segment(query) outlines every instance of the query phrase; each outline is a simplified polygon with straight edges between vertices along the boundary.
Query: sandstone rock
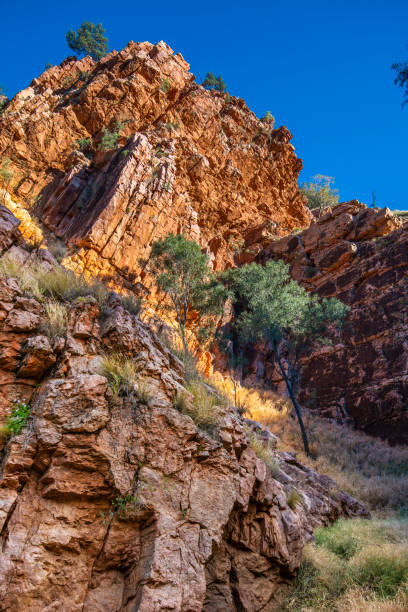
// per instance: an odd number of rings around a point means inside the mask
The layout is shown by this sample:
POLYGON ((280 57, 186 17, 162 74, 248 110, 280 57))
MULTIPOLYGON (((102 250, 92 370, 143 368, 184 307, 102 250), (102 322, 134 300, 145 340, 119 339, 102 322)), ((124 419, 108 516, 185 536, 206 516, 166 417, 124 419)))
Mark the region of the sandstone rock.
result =
MULTIPOLYGON (((271 258, 284 260, 291 264, 292 275, 308 289, 324 297, 336 297, 352 307, 341 335, 333 337, 332 348, 324 347, 305 358, 302 370, 302 388, 301 399, 305 406, 324 416, 351 423, 370 434, 386 438, 393 442, 407 443, 408 439, 408 420, 406 410, 408 399, 408 383, 406 373, 406 363, 408 358, 405 325, 408 301, 406 278, 408 267, 408 251, 407 226, 403 227, 401 221, 388 210, 369 209, 356 201, 340 204, 298 235, 270 243, 259 257, 260 262, 271 258)), ((270 379, 279 380, 279 375, 268 366, 271 356, 264 354, 260 360, 267 364, 264 369, 270 379)))
MULTIPOLYGON (((41 219, 55 234, 76 248, 64 263, 79 272, 108 277, 129 287, 136 281, 150 286, 148 271, 142 261, 148 257, 152 241, 170 232, 184 231, 207 251, 216 270, 222 268, 239 256, 230 238, 231 230, 239 241, 259 231, 268 236, 309 224, 311 216, 298 192, 297 179, 302 165, 290 144, 291 134, 284 126, 267 136, 261 133, 264 126, 239 98, 230 99, 197 85, 187 63, 162 42, 157 44, 131 43, 123 50, 96 64, 89 58, 78 60, 71 58, 45 72, 12 100, 0 118, 0 152, 5 150, 13 165, 15 196, 18 200, 41 208, 41 219), (126 119, 116 150, 100 151, 99 145, 104 128, 114 130, 118 117, 126 119), (79 152, 78 139, 91 139, 91 150, 79 152), (13 163, 13 154, 23 161, 29 172, 22 173, 21 166, 13 163), (162 86, 164 78, 169 87, 166 93, 162 86)), ((35 230, 27 224, 20 203, 11 205, 23 221, 23 232, 26 237, 35 230)))
MULTIPOLYGON (((126 311, 112 292, 103 319, 93 298, 74 304, 68 313, 67 339, 55 352, 46 336, 37 336, 33 330, 17 331, 3 323, 4 342, 22 336, 15 358, 5 363, 11 376, 8 386, 15 393, 22 376, 31 394, 31 415, 21 434, 8 439, 1 453, 0 484, 0 535, 2 554, 0 566, 1 609, 34 611, 58 609, 120 612, 132 608, 145 611, 169 609, 176 611, 225 610, 279 610, 280 601, 299 565, 304 542, 313 537, 313 526, 330 523, 341 516, 364 516, 368 513, 360 503, 338 490, 334 482, 300 465, 290 453, 280 457, 278 480, 250 448, 241 417, 231 408, 221 409, 219 434, 212 437, 198 430, 193 420, 173 407, 174 394, 183 388, 183 367, 146 324, 126 311), (133 356, 152 392, 148 401, 140 400, 137 395, 121 398, 113 396, 106 379, 95 371, 95 361, 105 351, 119 349, 133 356), (288 506, 287 492, 296 486, 303 499, 294 511, 288 506), (50 374, 40 365, 54 365, 50 374), (36 379, 42 377, 40 387, 34 390, 36 379)), ((11 312, 31 314, 39 305, 21 295, 14 281, 0 281, 0 293, 11 312)), ((261 436, 268 437, 254 425, 261 436)))

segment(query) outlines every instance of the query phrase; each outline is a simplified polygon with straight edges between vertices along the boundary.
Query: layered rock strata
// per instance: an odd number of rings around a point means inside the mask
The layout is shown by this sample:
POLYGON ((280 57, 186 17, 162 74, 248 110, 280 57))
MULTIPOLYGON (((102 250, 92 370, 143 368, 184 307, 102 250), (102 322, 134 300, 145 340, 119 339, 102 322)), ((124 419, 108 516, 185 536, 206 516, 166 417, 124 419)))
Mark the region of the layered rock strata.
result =
MULTIPOLYGON (((387 209, 370 209, 355 200, 337 206, 303 232, 266 244, 258 260, 281 259, 291 264, 291 275, 309 290, 323 297, 337 297, 351 308, 341 334, 332 337, 333 344, 316 351, 304 358, 301 380, 301 400, 304 405, 322 415, 351 423, 370 434, 383 437, 393 442, 408 443, 408 227, 387 209)), ((270 356, 263 355, 262 359, 266 364, 265 377, 276 382, 277 374, 270 356)))
POLYGON ((98 63, 87 57, 81 60, 70 58, 46 71, 13 99, 0 117, 0 156, 9 160, 13 177, 8 187, 13 189, 13 197, 35 208, 43 223, 76 251, 66 264, 77 270, 107 277, 118 276, 129 282, 147 282, 143 261, 149 256, 151 241, 170 232, 185 232, 187 236, 198 241, 209 254, 216 269, 231 263, 253 235, 267 237, 307 225, 311 216, 298 192, 297 179, 302 166, 290 143, 291 135, 285 127, 272 131, 248 109, 243 100, 207 91, 195 82, 184 59, 162 42, 155 45, 148 43, 131 43, 120 52, 112 52, 98 63))

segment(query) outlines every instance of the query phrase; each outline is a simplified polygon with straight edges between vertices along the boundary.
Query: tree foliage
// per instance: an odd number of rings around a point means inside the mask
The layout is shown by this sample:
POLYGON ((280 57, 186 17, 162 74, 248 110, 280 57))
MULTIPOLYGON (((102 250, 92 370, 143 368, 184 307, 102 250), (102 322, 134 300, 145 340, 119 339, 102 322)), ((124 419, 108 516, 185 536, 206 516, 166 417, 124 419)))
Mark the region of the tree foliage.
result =
MULTIPOLYGON (((408 61, 399 63, 395 63, 390 67, 396 73, 396 77, 394 79, 394 83, 405 90, 403 94, 403 99, 402 108, 408 103, 408 61)), ((408 42, 407 45, 408 48, 408 42)))
POLYGON ((317 296, 312 295, 290 277, 289 266, 280 261, 270 261, 264 266, 254 263, 225 272, 223 278, 233 292, 242 309, 236 321, 236 329, 242 342, 255 343, 260 340, 271 346, 299 421, 306 454, 310 454, 307 437, 300 409, 296 398, 300 372, 300 356, 314 345, 328 342, 328 329, 330 325, 341 325, 348 310, 344 304, 335 298, 319 300, 317 296))
POLYGON ((275 118, 269 110, 268 109, 264 117, 260 118, 262 122, 267 124, 272 130, 275 122, 275 118))
POLYGON ((150 258, 152 272, 155 278, 157 288, 166 295, 168 302, 167 308, 175 315, 180 336, 185 354, 187 353, 189 342, 187 324, 191 320, 197 321, 202 337, 211 326, 210 316, 222 313, 222 309, 227 295, 224 285, 219 283, 208 267, 208 256, 202 253, 197 243, 186 239, 184 235, 169 234, 165 239, 154 241, 150 258))
POLYGON ((307 205, 311 210, 316 212, 320 215, 323 210, 327 207, 331 207, 336 206, 339 202, 339 194, 338 190, 333 188, 334 181, 333 177, 321 175, 320 174, 314 176, 312 181, 308 183, 304 183, 300 190, 300 192, 307 198, 307 205))
POLYGON ((215 77, 213 73, 208 72, 202 84, 206 89, 213 89, 221 93, 225 93, 226 89, 226 84, 221 76, 215 77))
POLYGON ((98 25, 91 22, 83 22, 77 31, 69 30, 66 35, 66 40, 68 45, 74 52, 84 56, 89 55, 95 60, 98 61, 108 53, 108 39, 104 36, 105 30, 100 22, 98 25))

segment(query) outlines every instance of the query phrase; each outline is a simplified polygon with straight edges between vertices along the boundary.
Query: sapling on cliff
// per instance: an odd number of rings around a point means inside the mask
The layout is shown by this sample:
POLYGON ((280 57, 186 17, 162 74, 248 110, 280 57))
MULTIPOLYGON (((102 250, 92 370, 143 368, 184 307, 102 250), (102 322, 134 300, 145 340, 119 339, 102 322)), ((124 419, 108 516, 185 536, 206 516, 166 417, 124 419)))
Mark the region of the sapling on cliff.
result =
POLYGON ((185 236, 169 234, 166 238, 153 242, 150 258, 151 269, 157 287, 167 298, 164 308, 174 315, 177 323, 177 330, 183 346, 184 357, 187 358, 190 340, 187 325, 189 321, 193 322, 199 338, 205 339, 211 328, 211 316, 222 313, 222 308, 227 296, 227 292, 223 284, 219 283, 208 267, 209 257, 202 253, 199 245, 195 242, 187 240, 185 236))
POLYGON ((308 292, 290 277, 289 266, 280 261, 270 261, 264 266, 254 263, 226 272, 224 278, 234 291, 236 300, 242 309, 236 320, 236 329, 242 342, 252 342, 263 341, 271 347, 298 419, 305 451, 310 456, 310 450, 301 412, 296 396, 300 373, 300 357, 315 344, 329 343, 328 330, 329 325, 341 325, 349 308, 335 298, 320 300, 308 292))

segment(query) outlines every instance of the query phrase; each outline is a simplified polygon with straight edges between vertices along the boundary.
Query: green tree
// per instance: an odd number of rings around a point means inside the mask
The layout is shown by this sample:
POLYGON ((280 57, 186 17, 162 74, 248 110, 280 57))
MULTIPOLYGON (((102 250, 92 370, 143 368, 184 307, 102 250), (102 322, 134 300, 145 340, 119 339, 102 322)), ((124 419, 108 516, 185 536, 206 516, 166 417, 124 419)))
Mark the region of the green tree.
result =
POLYGON ((90 22, 84 22, 76 31, 72 30, 69 30, 66 35, 66 40, 68 45, 74 52, 84 56, 89 55, 95 60, 98 61, 108 53, 108 39, 104 36, 105 30, 100 22, 98 25, 90 22))
POLYGON ((204 338, 211 328, 211 315, 221 314, 227 295, 224 285, 219 283, 208 267, 209 256, 202 253, 197 243, 186 239, 185 235, 176 235, 170 234, 164 239, 153 242, 150 259, 152 272, 158 289, 166 295, 168 304, 166 306, 176 319, 179 335, 183 345, 184 355, 187 356, 189 344, 187 325, 194 310, 193 320, 199 324, 199 336, 204 338))
POLYGON ((307 198, 307 206, 313 211, 317 212, 319 216, 326 207, 332 207, 337 205, 339 201, 339 194, 338 190, 333 188, 334 178, 332 177, 321 175, 315 175, 310 183, 304 183, 300 190, 300 192, 307 198))
POLYGON ((320 300, 308 292, 290 277, 289 266, 280 261, 270 261, 264 266, 254 263, 228 271, 223 276, 234 292, 235 298, 243 309, 236 320, 236 328, 242 342, 255 343, 262 340, 271 347, 299 422, 305 452, 310 455, 309 443, 297 397, 300 374, 300 357, 314 345, 330 342, 327 336, 329 325, 341 325, 346 315, 348 308, 341 302, 334 298, 320 300))
MULTIPOLYGON (((403 99, 402 108, 408 103, 408 61, 399 63, 395 63, 390 67, 396 73, 396 77, 394 79, 394 83, 405 90, 403 94, 403 99)), ((408 42, 407 45, 408 48, 408 42)))
POLYGON ((213 89, 218 91, 221 93, 225 93, 226 89, 226 84, 221 76, 215 77, 213 73, 208 72, 202 84, 205 88, 209 89, 213 89))

